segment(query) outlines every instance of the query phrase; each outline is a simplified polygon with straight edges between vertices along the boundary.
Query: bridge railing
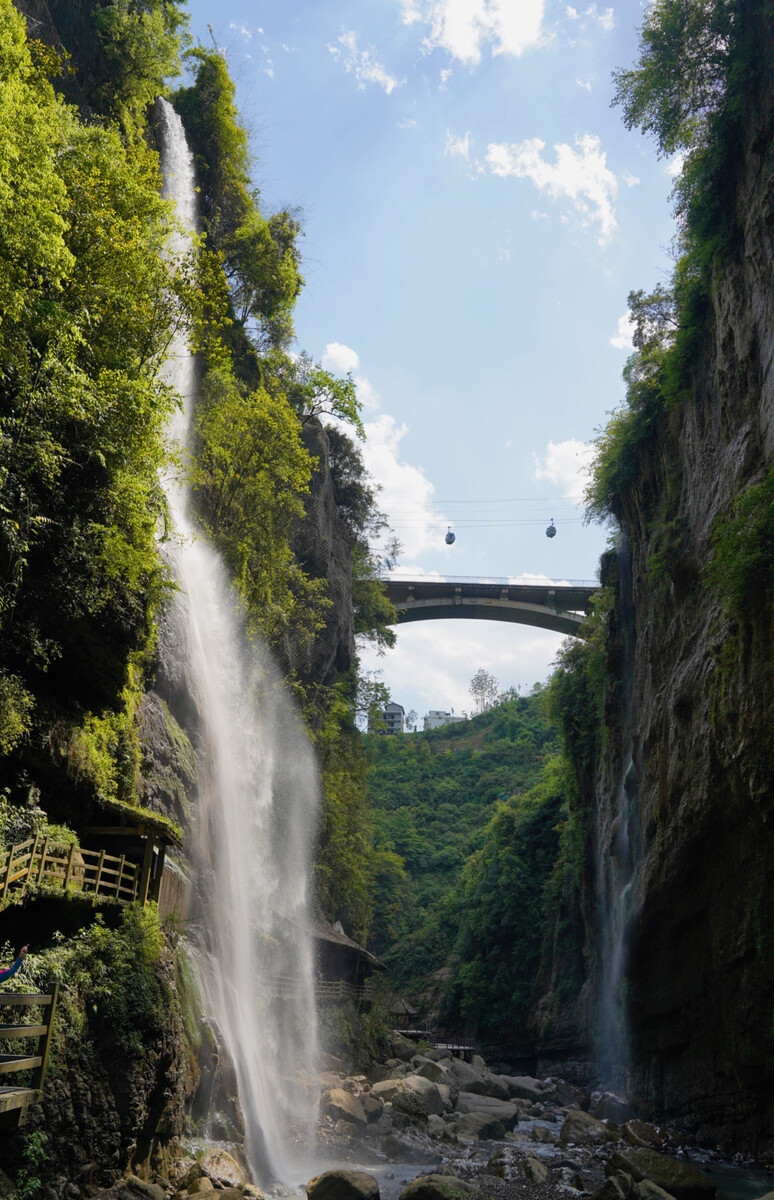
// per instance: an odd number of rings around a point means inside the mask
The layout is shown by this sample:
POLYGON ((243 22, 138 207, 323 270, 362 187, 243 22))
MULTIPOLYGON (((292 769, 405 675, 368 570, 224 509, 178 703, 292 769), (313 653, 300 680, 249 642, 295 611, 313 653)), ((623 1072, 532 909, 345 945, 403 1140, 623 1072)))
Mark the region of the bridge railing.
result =
POLYGON ((488 576, 484 577, 444 576, 437 575, 423 576, 394 573, 377 577, 382 583, 447 584, 474 584, 499 586, 548 587, 567 587, 600 589, 601 585, 598 580, 561 579, 556 580, 542 576, 500 577, 488 576))

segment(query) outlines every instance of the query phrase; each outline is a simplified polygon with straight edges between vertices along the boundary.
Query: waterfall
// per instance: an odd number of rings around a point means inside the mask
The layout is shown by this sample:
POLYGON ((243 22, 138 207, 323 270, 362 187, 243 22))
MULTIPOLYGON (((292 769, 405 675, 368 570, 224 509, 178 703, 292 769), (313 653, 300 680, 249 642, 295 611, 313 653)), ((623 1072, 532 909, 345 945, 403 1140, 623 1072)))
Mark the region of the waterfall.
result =
POLYGON ((629 1061, 629 1033, 625 990, 629 932, 635 904, 635 889, 642 858, 642 841, 639 822, 638 781, 634 757, 632 726, 634 627, 631 562, 628 547, 624 546, 618 551, 618 570, 621 613, 621 685, 624 698, 623 733, 623 760, 613 804, 597 812, 597 851, 596 874, 600 916, 599 945, 598 1061, 602 1083, 608 1086, 626 1087, 629 1061))
MULTIPOLYGON (((175 533, 168 556, 181 594, 177 601, 198 717, 199 770, 196 827, 192 832, 195 885, 191 936, 207 1013, 233 1063, 245 1126, 245 1150, 254 1176, 263 1182, 288 1182, 294 1164, 293 1143, 313 1139, 316 1097, 303 1087, 304 1072, 317 1068, 316 1023, 310 905, 311 849, 317 822, 318 781, 311 745, 267 649, 246 636, 242 611, 217 553, 197 531, 187 486, 170 475, 165 484, 175 533)), ((158 108, 165 195, 175 202, 182 232, 172 254, 184 251, 196 226, 194 170, 181 119, 163 99, 158 108)), ((184 401, 170 431, 184 456, 189 447, 197 368, 182 336, 169 351, 167 377, 184 401)))

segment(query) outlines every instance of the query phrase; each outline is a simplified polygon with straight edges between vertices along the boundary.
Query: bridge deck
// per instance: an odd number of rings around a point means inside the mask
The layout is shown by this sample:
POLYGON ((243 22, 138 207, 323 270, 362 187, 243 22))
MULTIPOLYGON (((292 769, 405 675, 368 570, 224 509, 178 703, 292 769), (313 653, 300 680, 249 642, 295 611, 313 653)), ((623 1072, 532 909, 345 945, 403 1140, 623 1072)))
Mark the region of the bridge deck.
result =
POLYGON ((599 588, 599 584, 590 582, 540 580, 514 583, 504 580, 452 578, 411 579, 392 576, 384 580, 387 595, 396 607, 399 623, 435 619, 479 619, 505 621, 551 629, 557 632, 579 636, 583 619, 590 609, 591 597, 599 588))

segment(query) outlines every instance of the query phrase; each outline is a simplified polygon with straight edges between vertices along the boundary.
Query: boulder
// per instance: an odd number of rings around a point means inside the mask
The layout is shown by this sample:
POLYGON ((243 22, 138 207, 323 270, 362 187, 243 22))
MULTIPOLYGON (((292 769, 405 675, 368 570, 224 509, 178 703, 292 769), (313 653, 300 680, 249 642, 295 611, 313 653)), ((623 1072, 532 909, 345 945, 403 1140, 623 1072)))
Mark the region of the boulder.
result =
POLYGON ((559 1104, 569 1106, 576 1106, 584 1110, 588 1109, 590 1105, 590 1093, 584 1088, 561 1080, 556 1083, 554 1090, 555 1098, 559 1104))
POLYGON ((398 1125, 397 1118, 401 1115, 406 1119, 402 1122, 403 1126, 408 1122, 414 1122, 425 1123, 428 1116, 428 1110, 423 1098, 416 1090, 406 1089, 396 1093, 391 1102, 393 1111, 393 1118, 398 1125))
POLYGON ((430 1137, 437 1138, 443 1138, 447 1131, 447 1127, 445 1122, 440 1115, 432 1114, 428 1116, 427 1125, 427 1132, 430 1137))
POLYGON ((416 1055, 417 1051, 416 1043, 396 1032, 391 1035, 390 1046, 391 1053, 394 1058, 404 1062, 408 1062, 416 1055))
POLYGON ((487 1065, 483 1057, 477 1054, 473 1054, 471 1057, 471 1065, 483 1071, 488 1071, 487 1065))
POLYGON ((244 1173, 237 1161, 228 1152, 221 1148, 215 1148, 205 1152, 199 1160, 198 1164, 203 1174, 218 1188, 243 1187, 246 1181, 244 1173))
POLYGON ((509 1099, 517 1098, 533 1102, 537 1102, 546 1098, 546 1091, 540 1081, 534 1078, 526 1076, 503 1076, 499 1079, 507 1089, 509 1099))
POLYGON ((545 1126, 539 1125, 535 1125, 530 1132, 531 1140, 541 1144, 555 1145, 557 1141, 556 1134, 545 1126))
POLYGON ((335 1088, 324 1092, 321 1098, 321 1111, 335 1120, 342 1120, 361 1125, 367 1124, 367 1118, 360 1099, 341 1088, 335 1088))
POLYGON ((455 1124, 454 1129, 458 1139, 483 1139, 500 1140, 504 1138, 506 1132, 502 1123, 496 1118, 485 1112, 472 1112, 467 1114, 463 1114, 455 1124))
POLYGON ((645 1147, 626 1148, 614 1152, 606 1166, 606 1174, 612 1174, 617 1171, 625 1171, 638 1183, 646 1178, 678 1200, 713 1200, 717 1188, 696 1166, 683 1160, 678 1160, 645 1147))
POLYGON ((633 1110, 628 1100, 611 1092, 606 1092, 599 1098, 592 1111, 594 1116, 601 1120, 609 1120, 620 1126, 633 1116, 633 1110))
POLYGON ((600 1186, 593 1192, 591 1200, 630 1200, 633 1188, 633 1181, 631 1176, 624 1172, 617 1171, 606 1178, 600 1186))
POLYGON ((370 1095, 375 1098, 383 1102, 391 1101, 400 1089, 401 1091, 402 1080, 394 1079, 388 1079, 378 1083, 374 1084, 371 1089, 370 1095))
POLYGON ((436 1083, 421 1075, 410 1075, 403 1080, 403 1091, 412 1092, 422 1100, 427 1114, 432 1113, 439 1115, 444 1111, 444 1102, 436 1083))
POLYGON ((415 1074, 428 1079, 433 1082, 437 1082, 443 1079, 446 1073, 444 1067, 437 1062, 422 1056, 416 1056, 412 1061, 415 1074))
POLYGON ((383 1111, 383 1103, 376 1097, 369 1093, 365 1093, 359 1097, 359 1101, 369 1124, 379 1120, 383 1111))
POLYGON ((449 1111, 454 1108, 460 1093, 458 1087, 455 1083, 451 1085, 441 1082, 436 1085, 443 1103, 445 1111, 449 1111))
POLYGON ((518 1109, 514 1104, 486 1096, 482 1096, 466 1092, 460 1092, 457 1101, 456 1108, 458 1112, 465 1114, 476 1112, 482 1112, 490 1115, 498 1119, 508 1131, 513 1130, 518 1123, 518 1109))
POLYGON ((570 1144, 583 1145, 598 1145, 607 1142, 617 1140, 618 1135, 600 1120, 581 1110, 571 1110, 565 1118, 559 1137, 560 1143, 564 1145, 570 1144))
POLYGON ((194 1197, 209 1194, 214 1190, 214 1185, 212 1181, 205 1176, 202 1175, 191 1182, 185 1192, 185 1195, 194 1197))
POLYGON ((465 1200, 469 1197, 474 1195, 477 1189, 471 1184, 451 1176, 434 1174, 416 1177, 400 1194, 399 1200, 465 1200))
POLYGON ((538 1184, 546 1182, 549 1174, 548 1169, 540 1160, 531 1155, 527 1155, 522 1164, 522 1170, 525 1177, 529 1182, 538 1184))
POLYGON ((486 1174, 491 1175, 503 1179, 513 1179, 517 1170, 517 1160, 515 1159, 513 1150, 508 1147, 502 1147, 489 1160, 486 1167, 486 1174))
POLYGON ((672 1196, 663 1189, 648 1179, 643 1179, 633 1185, 632 1195, 634 1200, 672 1200, 672 1196))
POLYGON ((309 1200, 379 1200, 380 1193, 377 1178, 364 1172, 341 1170, 330 1170, 310 1179, 306 1186, 306 1190, 309 1200))
POLYGON ((626 1141, 631 1145, 637 1147, 646 1147, 659 1150, 664 1146, 664 1139, 655 1127, 639 1119, 631 1119, 624 1124, 621 1131, 626 1141))
MULTIPOLYGON (((208 1190, 195 1193, 196 1200, 245 1200, 246 1192, 242 1187, 230 1187, 223 1189, 216 1189, 210 1182, 208 1190)), ((191 1193, 185 1193, 186 1199, 191 1193)))
POLYGON ((449 1074, 456 1082, 461 1090, 489 1096, 504 1100, 510 1099, 510 1095, 507 1087, 499 1078, 494 1076, 489 1072, 477 1068, 459 1059, 455 1059, 449 1069, 449 1074))
POLYGON ((118 1200, 166 1200, 166 1192, 157 1185, 144 1181, 133 1175, 120 1183, 116 1195, 118 1200))

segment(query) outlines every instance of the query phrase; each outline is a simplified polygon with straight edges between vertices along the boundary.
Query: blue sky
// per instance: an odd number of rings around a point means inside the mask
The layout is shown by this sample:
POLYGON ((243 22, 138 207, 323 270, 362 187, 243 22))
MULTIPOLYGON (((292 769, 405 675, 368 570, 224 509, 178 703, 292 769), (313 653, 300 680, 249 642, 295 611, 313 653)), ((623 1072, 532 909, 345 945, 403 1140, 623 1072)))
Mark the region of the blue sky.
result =
MULTIPOLYGON (((544 0, 209 0, 189 0, 193 34, 211 46, 211 33, 228 58, 255 157, 255 178, 266 211, 288 205, 302 212, 305 287, 297 308, 298 348, 357 380, 368 433, 364 452, 392 525, 405 548, 398 573, 592 579, 606 541, 605 530, 581 524, 582 471, 595 431, 622 399, 621 370, 627 357, 626 295, 669 278, 671 166, 610 107, 613 69, 633 64, 644 7, 638 3, 572 5, 544 0), (458 534, 453 548, 443 544, 449 522, 458 534), (559 533, 549 541, 543 531, 553 516, 559 533)), ((479 666, 493 672, 503 688, 546 679, 561 636, 497 623, 444 621, 415 624, 400 630, 397 648, 382 659, 364 654, 406 709, 469 708, 468 683, 479 666)))

